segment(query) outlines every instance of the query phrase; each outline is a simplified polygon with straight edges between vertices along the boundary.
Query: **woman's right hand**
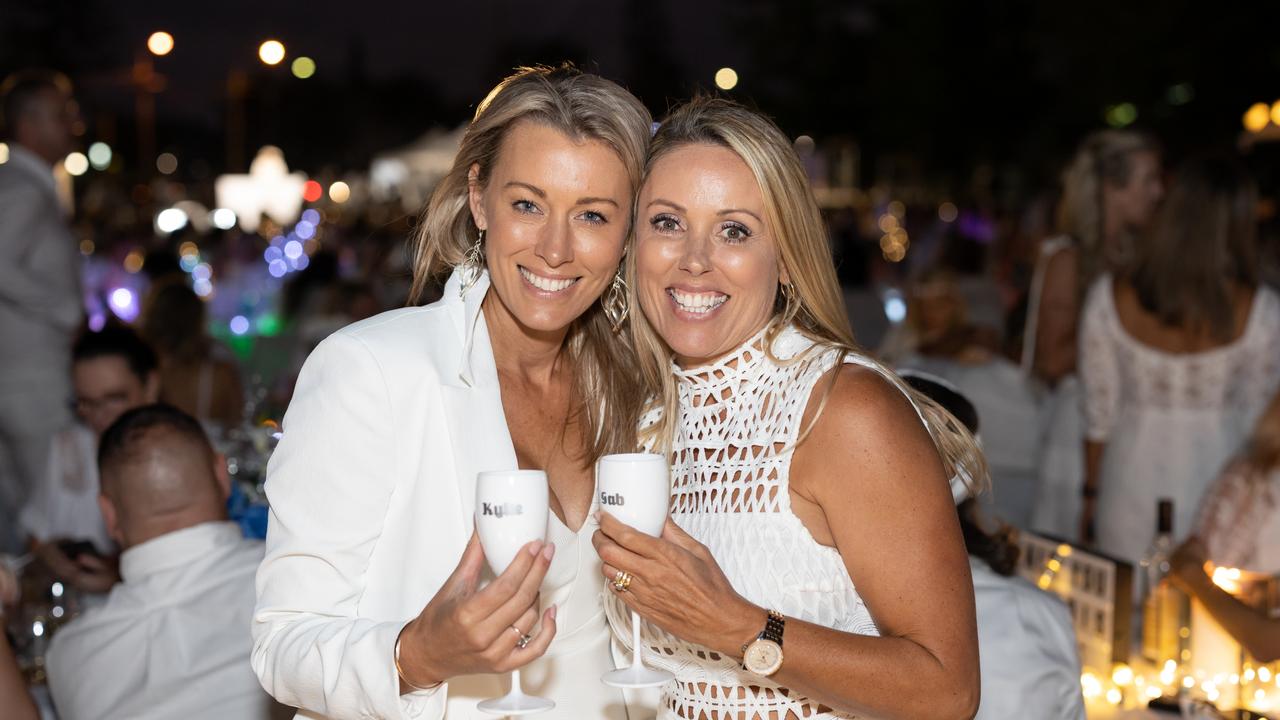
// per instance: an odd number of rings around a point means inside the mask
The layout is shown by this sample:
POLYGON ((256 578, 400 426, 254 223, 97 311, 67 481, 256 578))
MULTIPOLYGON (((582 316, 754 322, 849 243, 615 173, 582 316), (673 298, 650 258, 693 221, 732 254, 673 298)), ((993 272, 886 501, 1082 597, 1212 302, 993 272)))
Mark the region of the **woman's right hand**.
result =
POLYGON ((541 626, 534 635, 534 627, 538 617, 539 588, 554 556, 554 545, 540 542, 527 544, 501 575, 482 589, 478 588, 485 560, 478 536, 474 532, 456 569, 420 614, 405 627, 400 638, 400 662, 402 686, 426 687, 460 675, 505 673, 520 668, 544 654, 556 632, 556 606, 552 606, 543 614, 541 626), (517 645, 522 634, 534 636, 523 649, 517 645))

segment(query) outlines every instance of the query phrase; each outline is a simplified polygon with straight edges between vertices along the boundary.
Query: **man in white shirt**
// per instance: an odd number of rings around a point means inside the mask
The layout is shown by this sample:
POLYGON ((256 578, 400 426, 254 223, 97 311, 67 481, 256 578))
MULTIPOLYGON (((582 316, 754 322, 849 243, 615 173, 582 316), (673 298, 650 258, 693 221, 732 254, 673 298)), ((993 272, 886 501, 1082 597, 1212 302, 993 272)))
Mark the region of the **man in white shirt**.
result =
POLYGON ((20 545, 14 520, 30 488, 43 476, 50 438, 69 424, 70 347, 83 317, 79 278, 79 250, 65 219, 52 169, 72 148, 72 129, 78 117, 67 78, 51 72, 25 71, 9 77, 0 87, 6 150, 0 160, 0 550, 16 550, 20 545))
POLYGON ((250 666, 251 640, 249 629, 255 598, 253 577, 264 552, 261 542, 243 539, 238 526, 226 520, 225 501, 229 486, 225 469, 196 421, 168 405, 149 405, 126 412, 103 434, 98 456, 102 483, 101 507, 109 531, 124 550, 120 563, 122 581, 112 591, 105 604, 72 621, 54 636, 47 658, 49 688, 61 719, 247 719, 270 718, 277 707, 259 684, 250 666))
POLYGON ((18 519, 23 530, 29 536, 33 550, 60 580, 86 592, 106 593, 118 578, 114 565, 117 547, 107 531, 98 503, 99 489, 97 458, 99 436, 125 411, 158 401, 160 389, 156 354, 134 331, 125 327, 109 326, 99 332, 83 334, 74 344, 72 374, 76 413, 80 420, 53 438, 45 476, 33 489, 18 519), (91 551, 69 557, 62 544, 78 541, 92 543, 91 551))

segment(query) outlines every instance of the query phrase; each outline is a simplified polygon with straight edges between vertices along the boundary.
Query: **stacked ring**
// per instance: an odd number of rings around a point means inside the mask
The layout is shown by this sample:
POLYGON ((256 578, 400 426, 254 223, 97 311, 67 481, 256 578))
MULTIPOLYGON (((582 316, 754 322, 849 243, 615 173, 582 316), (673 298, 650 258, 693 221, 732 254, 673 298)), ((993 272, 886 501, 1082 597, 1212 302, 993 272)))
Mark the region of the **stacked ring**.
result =
POLYGON ((623 592, 627 591, 633 578, 629 573, 619 570, 612 583, 614 589, 619 592, 623 592))
POLYGON ((513 625, 510 628, 518 635, 518 639, 516 645, 518 649, 525 649, 533 637, 523 632, 513 625))

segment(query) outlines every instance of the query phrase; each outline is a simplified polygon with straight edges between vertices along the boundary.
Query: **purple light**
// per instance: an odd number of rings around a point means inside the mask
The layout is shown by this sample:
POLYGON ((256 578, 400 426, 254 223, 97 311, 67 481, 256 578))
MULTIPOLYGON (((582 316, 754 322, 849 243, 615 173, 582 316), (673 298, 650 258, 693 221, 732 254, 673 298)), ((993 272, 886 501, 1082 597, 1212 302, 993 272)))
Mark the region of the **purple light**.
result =
POLYGON ((106 319, 106 315, 99 311, 95 311, 89 316, 88 325, 89 329, 94 332, 100 332, 105 325, 106 319))
POLYGON ((236 335, 243 335, 249 331, 250 324, 247 318, 242 315, 237 315, 231 319, 229 326, 232 333, 236 335))
POLYGON ((302 211, 301 220, 313 226, 318 226, 321 221, 321 216, 319 212, 313 208, 302 211))
POLYGON ((303 270, 307 268, 309 264, 309 257, 305 254, 295 260, 294 262, 294 266, 296 270, 303 270))
POLYGON ((300 241, 295 240, 291 240, 285 244, 283 252, 286 257, 292 260, 295 260, 303 255, 303 247, 300 241))
POLYGON ((271 246, 264 251, 264 260, 269 263, 282 259, 283 253, 279 247, 271 246))
POLYGON ((273 277, 280 278, 284 276, 289 270, 287 263, 283 260, 277 259, 271 261, 268 268, 269 272, 273 277))
POLYGON ((206 263, 201 263, 192 269, 191 275, 196 282, 205 281, 209 281, 212 275, 211 267, 206 263))
POLYGON ((294 232, 299 239, 306 240, 312 238, 315 234, 315 225, 304 220, 299 222, 295 227, 294 232))
POLYGON ((117 288, 110 293, 108 302, 113 313, 126 322, 131 322, 140 314, 135 294, 129 288, 117 288))

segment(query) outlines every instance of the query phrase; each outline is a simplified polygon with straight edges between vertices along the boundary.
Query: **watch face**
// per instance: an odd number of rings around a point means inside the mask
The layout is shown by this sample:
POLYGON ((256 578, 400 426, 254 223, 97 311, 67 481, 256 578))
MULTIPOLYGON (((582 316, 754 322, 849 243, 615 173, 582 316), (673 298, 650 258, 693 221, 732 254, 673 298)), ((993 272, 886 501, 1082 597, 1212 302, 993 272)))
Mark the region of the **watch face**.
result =
POLYGON ((779 669, 783 660, 782 648, 776 643, 770 640, 762 639, 757 639, 750 644, 746 651, 743 664, 750 671, 759 675, 766 676, 771 675, 779 669))

